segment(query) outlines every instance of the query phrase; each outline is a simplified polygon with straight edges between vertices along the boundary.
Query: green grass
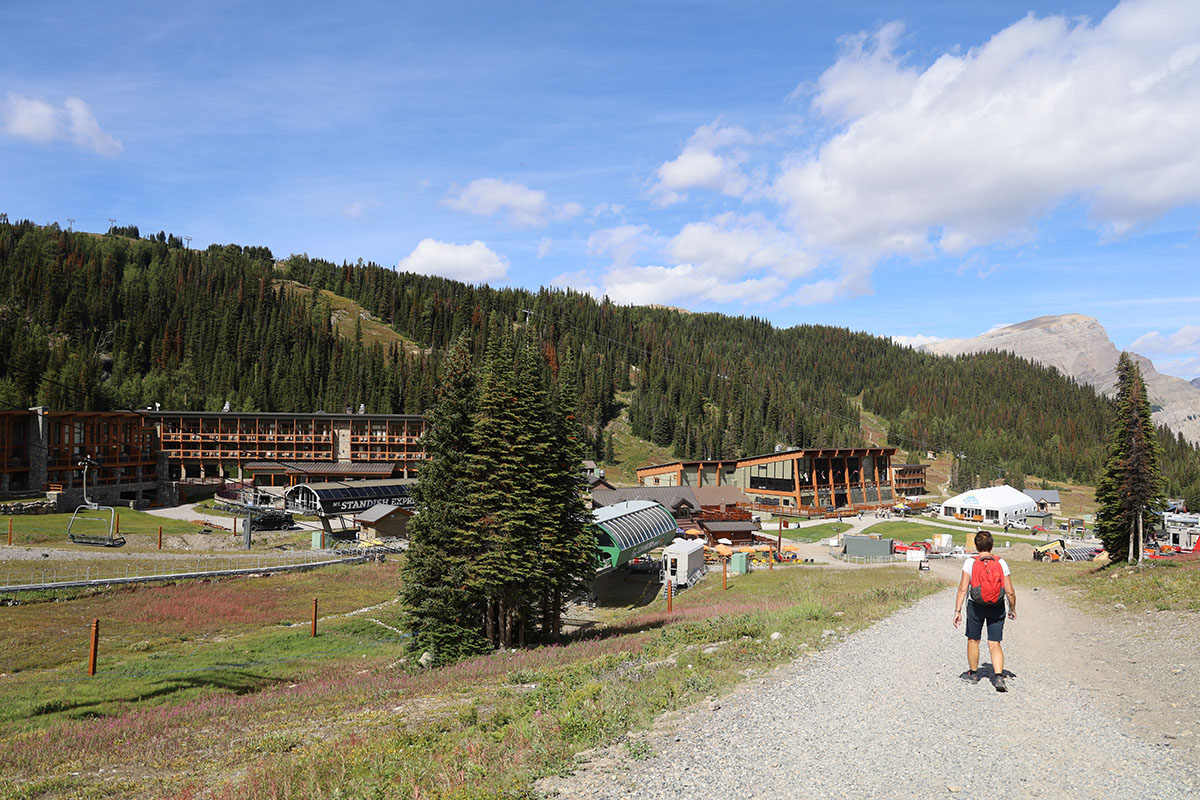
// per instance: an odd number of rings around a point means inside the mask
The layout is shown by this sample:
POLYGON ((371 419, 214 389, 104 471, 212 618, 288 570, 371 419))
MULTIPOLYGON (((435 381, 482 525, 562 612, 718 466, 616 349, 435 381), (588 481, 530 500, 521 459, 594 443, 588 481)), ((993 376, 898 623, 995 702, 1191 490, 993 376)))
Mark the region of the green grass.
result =
POLYGON ((628 419, 627 409, 632 397, 632 391, 617 394, 615 401, 622 406, 622 413, 607 426, 607 431, 612 434, 614 443, 614 463, 603 464, 607 480, 615 485, 637 485, 637 469, 649 465, 671 462, 677 460, 669 448, 657 445, 652 442, 633 435, 628 419))
MULTIPOLYGON (((789 527, 782 530, 783 538, 798 542, 812 543, 830 537, 848 530, 853 526, 848 523, 831 522, 801 528, 789 527)), ((763 535, 769 535, 778 534, 778 522, 772 521, 763 523, 763 535)))
MULTIPOLYGON (((954 544, 965 546, 968 533, 950 530, 936 525, 923 524, 918 521, 884 521, 871 526, 864 531, 865 534, 878 534, 882 537, 902 540, 906 542, 917 541, 931 538, 933 534, 947 533, 951 535, 954 544)), ((1011 543, 1038 544, 1032 540, 1006 536, 1000 534, 992 536, 996 546, 1002 548, 1011 543)))
MULTIPOLYGON (((441 669, 425 670, 400 662, 396 635, 357 616, 323 625, 316 641, 303 629, 284 629, 266 619, 303 616, 308 584, 281 593, 291 612, 236 590, 255 586, 243 581, 203 603, 195 624, 211 626, 203 636, 183 638, 180 615, 198 602, 184 595, 156 605, 153 592, 133 591, 121 599, 125 613, 161 606, 132 637, 102 643, 101 675, 52 688, 10 682, 0 728, 0 797, 39 796, 31 787, 69 794, 72 772, 88 771, 91 797, 203 794, 245 800, 272 797, 531 797, 534 779, 570 768, 577 753, 649 725, 658 714, 727 690, 735 683, 832 642, 821 631, 851 632, 942 586, 907 570, 780 569, 736 577, 724 592, 718 575, 676 597, 674 613, 667 615, 662 599, 564 645, 486 656, 441 669), (257 620, 233 620, 237 608, 249 608, 257 620), (297 661, 236 666, 273 657, 297 661), (343 653, 320 653, 331 645, 351 648, 343 653)), ((42 605, 39 613, 66 616, 18 625, 19 630, 68 628, 98 611, 92 608, 62 609, 75 602, 42 605)), ((362 603, 369 592, 395 594, 395 576, 363 580, 364 571, 346 568, 343 590, 362 603)), ((6 618, 0 616, 0 637, 15 635, 6 618)), ((634 744, 628 757, 643 758, 650 754, 634 744)), ((71 652, 71 671, 81 664, 71 652)), ((276 579, 261 582, 260 594, 276 579)))
POLYGON ((1119 603, 1132 611, 1200 611, 1200 560, 1189 558, 1149 560, 1140 565, 1117 564, 1100 568, 1089 562, 1077 563, 1047 564, 1022 562, 1015 574, 1021 578, 1040 581, 1066 589, 1070 596, 1080 599, 1085 607, 1107 614, 1119 603))
MULTIPOLYGON (((118 550, 106 551, 124 554, 157 550, 158 529, 161 525, 164 537, 199 533, 206 525, 120 508, 116 513, 114 534, 126 538, 127 544, 118 550)), ((74 549, 83 552, 98 552, 96 547, 72 544, 66 536, 72 513, 13 516, 13 546, 52 547, 58 549, 74 549)), ((311 534, 307 531, 280 532, 256 532, 256 548, 262 548, 262 542, 269 542, 271 547, 308 547, 311 534)), ((80 532, 103 536, 107 531, 106 515, 104 521, 85 523, 79 527, 80 532)), ((0 566, 6 563, 3 544, 7 542, 7 519, 0 517, 0 566)), ((235 535, 230 531, 213 530, 212 535, 229 537, 235 535)), ((90 517, 97 517, 99 512, 87 512, 90 517)))
MULTIPOLYGON (((68 545, 67 530, 72 517, 71 513, 13 516, 13 545, 68 545)), ((119 518, 119 534, 123 536, 157 536, 158 529, 161 525, 164 535, 196 533, 202 526, 186 521, 166 518, 126 508, 117 509, 114 516, 119 518)), ((87 533, 107 532, 107 514, 102 527, 101 523, 85 523, 87 533)), ((0 536, 7 542, 7 519, 4 519, 0 536)), ((101 512, 86 512, 89 517, 99 517, 101 512)))

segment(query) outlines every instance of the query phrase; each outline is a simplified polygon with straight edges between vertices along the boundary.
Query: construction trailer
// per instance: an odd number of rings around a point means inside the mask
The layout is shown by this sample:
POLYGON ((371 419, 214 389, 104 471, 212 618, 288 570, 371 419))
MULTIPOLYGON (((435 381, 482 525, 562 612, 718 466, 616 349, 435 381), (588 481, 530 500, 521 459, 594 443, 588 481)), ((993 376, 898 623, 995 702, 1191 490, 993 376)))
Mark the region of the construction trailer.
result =
POLYGON ((693 585, 705 574, 706 569, 704 561, 704 543, 696 539, 689 540, 677 539, 663 550, 663 584, 670 584, 673 590, 677 591, 693 585))

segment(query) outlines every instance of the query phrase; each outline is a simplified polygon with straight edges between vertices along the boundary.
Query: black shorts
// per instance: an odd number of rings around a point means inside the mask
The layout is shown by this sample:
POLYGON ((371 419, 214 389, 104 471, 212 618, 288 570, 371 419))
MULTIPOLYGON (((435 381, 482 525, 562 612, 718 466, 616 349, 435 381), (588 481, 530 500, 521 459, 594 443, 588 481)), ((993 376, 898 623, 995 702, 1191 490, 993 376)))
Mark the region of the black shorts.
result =
POLYGON ((966 637, 970 640, 980 640, 984 622, 987 623, 987 637, 990 642, 1002 642, 1004 624, 1006 617, 1006 606, 1004 602, 993 604, 977 604, 969 599, 966 604, 967 608, 966 619, 966 637))

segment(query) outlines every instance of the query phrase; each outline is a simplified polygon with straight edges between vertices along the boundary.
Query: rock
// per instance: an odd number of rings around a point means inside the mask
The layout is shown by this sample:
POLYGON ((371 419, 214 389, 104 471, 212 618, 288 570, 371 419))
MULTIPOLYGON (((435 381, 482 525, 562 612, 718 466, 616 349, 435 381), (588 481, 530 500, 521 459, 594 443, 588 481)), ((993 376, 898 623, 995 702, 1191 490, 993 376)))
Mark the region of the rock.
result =
POLYGON ((822 633, 823 638, 835 635, 836 631, 829 629, 825 629, 822 633))
MULTIPOLYGON (((995 350, 1011 352, 1022 358, 1056 368, 1065 375, 1093 386, 1103 393, 1112 396, 1116 383, 1116 366, 1119 353, 1105 330, 1095 318, 1077 314, 1045 316, 990 331, 972 339, 949 339, 926 345, 924 349, 943 355, 957 355, 995 350)), ((1148 358, 1132 353, 1134 360, 1141 368, 1148 392, 1158 409, 1152 415, 1155 423, 1165 425, 1194 443, 1200 442, 1200 390, 1185 379, 1159 374, 1148 358)))
POLYGON ((773 632, 770 636, 771 641, 776 641, 781 638, 782 634, 779 632, 773 632))
POLYGON ((1114 606, 1114 610, 1121 611, 1125 610, 1126 606, 1122 603, 1116 603, 1114 606))
POLYGON ((962 791, 963 787, 956 785, 948 785, 947 789, 952 793, 958 793, 962 791))
POLYGON ((418 660, 419 665, 426 668, 430 667, 433 662, 434 658, 431 652, 427 650, 421 656, 418 660))

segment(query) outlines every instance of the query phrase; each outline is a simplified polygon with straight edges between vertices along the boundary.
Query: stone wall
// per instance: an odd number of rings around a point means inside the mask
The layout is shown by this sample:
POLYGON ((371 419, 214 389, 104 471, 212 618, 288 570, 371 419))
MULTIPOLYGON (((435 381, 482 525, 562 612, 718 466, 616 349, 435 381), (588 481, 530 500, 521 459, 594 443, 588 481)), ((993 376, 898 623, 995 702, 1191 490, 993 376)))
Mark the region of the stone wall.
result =
POLYGON ((11 516, 54 513, 57 509, 57 503, 53 500, 31 500, 6 503, 0 503, 0 517, 11 516))

